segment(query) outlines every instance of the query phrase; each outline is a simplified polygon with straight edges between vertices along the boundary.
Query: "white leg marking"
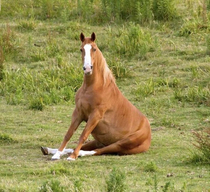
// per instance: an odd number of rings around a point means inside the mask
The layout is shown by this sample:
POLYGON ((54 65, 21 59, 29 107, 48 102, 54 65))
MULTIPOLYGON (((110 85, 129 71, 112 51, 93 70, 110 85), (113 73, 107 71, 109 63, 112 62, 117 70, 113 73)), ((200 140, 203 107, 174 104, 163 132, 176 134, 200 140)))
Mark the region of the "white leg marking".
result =
POLYGON ((75 161, 75 159, 70 157, 68 157, 67 160, 70 161, 75 161))
MULTIPOLYGON (((74 150, 72 149, 65 149, 62 151, 57 150, 59 149, 51 149, 51 152, 55 152, 51 154, 53 154, 53 155, 51 159, 54 160, 59 160, 61 156, 66 154, 73 153, 74 150)), ((48 147, 48 151, 49 153, 49 149, 48 147)))
MULTIPOLYGON (((48 152, 48 154, 52 154, 53 155, 51 159, 54 160, 59 160, 61 156, 67 154, 72 153, 75 151, 72 149, 64 149, 63 151, 59 151, 58 149, 47 148, 48 152)), ((87 156, 91 156, 95 154, 97 152, 93 151, 87 151, 81 150, 80 149, 79 154, 78 156, 80 157, 87 156)), ((73 161, 76 160, 70 157, 68 157, 67 160, 69 161, 73 161)))
MULTIPOLYGON (((79 156, 80 157, 87 156, 91 156, 95 154, 97 152, 93 151, 88 151, 80 150, 79 153, 78 157, 79 156)), ((75 159, 74 158, 68 157, 67 160, 70 161, 75 161, 75 159)))
POLYGON ((47 148, 48 154, 53 154, 54 155, 57 151, 57 149, 47 148))
MULTIPOLYGON (((48 154, 52 154, 52 155, 56 154, 56 153, 58 150, 59 149, 47 148, 48 154)), ((64 149, 62 153, 62 155, 69 154, 69 153, 73 153, 74 150, 72 149, 64 149)))
POLYGON ((81 150, 80 149, 78 157, 79 156, 81 157, 86 156, 91 156, 95 154, 97 152, 93 151, 85 151, 81 150))
POLYGON ((54 160, 59 160, 62 154, 62 151, 57 150, 55 154, 53 155, 51 159, 54 160))

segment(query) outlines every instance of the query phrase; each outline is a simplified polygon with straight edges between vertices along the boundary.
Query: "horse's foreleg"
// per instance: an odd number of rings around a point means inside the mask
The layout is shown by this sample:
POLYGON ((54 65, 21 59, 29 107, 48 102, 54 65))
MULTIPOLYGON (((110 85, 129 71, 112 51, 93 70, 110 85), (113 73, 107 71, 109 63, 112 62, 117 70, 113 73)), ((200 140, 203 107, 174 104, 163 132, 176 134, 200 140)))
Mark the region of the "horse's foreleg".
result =
POLYGON ((61 155, 65 152, 65 148, 68 142, 77 128, 78 128, 79 124, 83 121, 82 120, 79 116, 77 109, 75 109, 72 116, 72 121, 70 126, 65 136, 64 137, 63 141, 60 146, 58 150, 56 152, 52 157, 51 159, 53 160, 57 160, 60 159, 61 155))
MULTIPOLYGON (((59 150, 57 149, 56 149, 45 147, 41 147, 41 152, 42 150, 43 155, 47 155, 51 154, 52 155, 57 154, 55 153, 59 150)), ((73 153, 74 150, 72 149, 64 149, 62 153, 62 155, 73 153)))
MULTIPOLYGON (((85 128, 82 133, 79 139, 79 142, 73 153, 66 159, 69 160, 75 160, 79 155, 80 150, 82 147, 82 146, 88 137, 89 135, 94 129, 98 123, 101 118, 100 112, 99 111, 95 111, 95 112, 91 114, 85 127, 85 128)), ((95 151, 92 151, 88 152, 88 155, 92 155, 95 154, 95 151)), ((85 155, 87 155, 86 153, 85 155)))

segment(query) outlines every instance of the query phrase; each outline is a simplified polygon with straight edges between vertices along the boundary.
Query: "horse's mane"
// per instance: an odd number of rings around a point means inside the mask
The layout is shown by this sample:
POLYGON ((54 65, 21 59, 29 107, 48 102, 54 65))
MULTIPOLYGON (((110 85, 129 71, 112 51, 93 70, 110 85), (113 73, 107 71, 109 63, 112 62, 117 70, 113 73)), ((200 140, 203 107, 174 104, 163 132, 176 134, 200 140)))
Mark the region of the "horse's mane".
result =
POLYGON ((102 53, 101 52, 102 60, 101 59, 102 64, 100 66, 100 71, 102 72, 104 81, 104 85, 106 84, 108 80, 111 82, 115 83, 115 78, 112 72, 109 68, 105 58, 104 57, 102 53))

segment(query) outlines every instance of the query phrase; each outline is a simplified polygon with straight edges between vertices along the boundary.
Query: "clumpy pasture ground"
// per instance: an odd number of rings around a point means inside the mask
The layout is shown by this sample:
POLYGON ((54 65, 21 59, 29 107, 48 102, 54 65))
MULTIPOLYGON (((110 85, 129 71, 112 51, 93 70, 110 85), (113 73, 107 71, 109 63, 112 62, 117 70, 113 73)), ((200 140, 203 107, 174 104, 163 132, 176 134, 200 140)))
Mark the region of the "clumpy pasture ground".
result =
MULTIPOLYGON (((65 15, 56 14, 57 8, 45 18, 33 16, 26 17, 23 8, 21 12, 1 16, 0 33, 0 175, 0 191, 95 191, 177 191, 210 192, 210 173, 209 158, 204 159, 201 152, 194 146, 197 144, 192 131, 201 132, 210 129, 210 42, 209 38, 210 24, 206 21, 205 26, 198 17, 192 18, 196 12, 189 17, 188 12, 182 13, 182 19, 176 18, 173 22, 152 20, 144 23, 122 20, 99 23, 100 18, 96 23, 81 19, 83 13, 71 20, 65 15), (66 155, 59 161, 50 161, 51 156, 43 156, 39 147, 44 146, 58 148, 70 124, 72 112, 74 108, 74 99, 75 93, 82 83, 83 78, 79 36, 82 31, 87 37, 94 31, 96 34, 97 42, 116 78, 116 82, 123 94, 139 109, 147 116, 150 121, 152 130, 152 143, 150 149, 145 153, 127 156, 109 155, 86 157, 82 157, 73 162, 66 161, 66 155), (15 19, 11 19, 12 15, 15 19)), ((85 124, 82 123, 68 144, 68 148, 74 148, 83 129, 85 124)), ((187 10, 187 5, 179 4, 178 11, 187 10)), ((10 14, 9 10, 5 11, 2 6, 2 12, 10 14)), ((34 13, 41 6, 34 7, 34 13)), ((193 7, 189 3, 189 10, 193 7)))

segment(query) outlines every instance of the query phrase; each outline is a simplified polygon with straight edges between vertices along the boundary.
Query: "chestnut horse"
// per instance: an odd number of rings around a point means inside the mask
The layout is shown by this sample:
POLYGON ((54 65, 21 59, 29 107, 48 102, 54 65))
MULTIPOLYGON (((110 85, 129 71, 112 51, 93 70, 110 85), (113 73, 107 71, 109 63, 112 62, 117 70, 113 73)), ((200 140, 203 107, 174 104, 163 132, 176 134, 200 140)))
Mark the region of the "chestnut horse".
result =
POLYGON ((52 160, 60 159, 61 155, 68 153, 71 155, 66 160, 74 160, 79 156, 92 155, 111 154, 113 153, 122 155, 135 154, 147 151, 149 149, 151 141, 151 130, 149 122, 147 118, 133 105, 125 98, 118 88, 115 82, 115 79, 107 64, 105 59, 95 42, 96 37, 94 32, 90 38, 85 38, 84 34, 81 32, 80 39, 82 43, 81 50, 84 74, 84 80, 82 85, 75 95, 76 106, 73 112, 71 124, 58 150, 45 147, 40 148, 44 154, 53 154, 52 160), (82 121, 86 121, 86 125, 79 139, 78 144, 75 149, 65 149, 68 142, 82 121), (91 133, 94 139, 95 140, 85 143, 85 142, 91 133))

